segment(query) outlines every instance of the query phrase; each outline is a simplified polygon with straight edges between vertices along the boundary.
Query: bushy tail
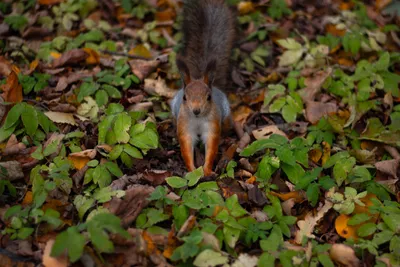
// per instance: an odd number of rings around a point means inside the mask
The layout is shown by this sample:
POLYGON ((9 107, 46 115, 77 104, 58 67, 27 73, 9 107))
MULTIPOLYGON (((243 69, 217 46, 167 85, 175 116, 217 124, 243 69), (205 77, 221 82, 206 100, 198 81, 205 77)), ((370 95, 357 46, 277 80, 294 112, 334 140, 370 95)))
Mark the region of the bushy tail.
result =
POLYGON ((216 71, 213 85, 220 88, 224 88, 227 80, 229 67, 229 60, 235 34, 235 26, 233 14, 223 0, 184 0, 183 16, 184 16, 182 27, 183 35, 183 42, 184 46, 182 54, 190 71, 191 76, 196 79, 201 78, 205 70, 208 63, 214 59, 216 62, 216 71))

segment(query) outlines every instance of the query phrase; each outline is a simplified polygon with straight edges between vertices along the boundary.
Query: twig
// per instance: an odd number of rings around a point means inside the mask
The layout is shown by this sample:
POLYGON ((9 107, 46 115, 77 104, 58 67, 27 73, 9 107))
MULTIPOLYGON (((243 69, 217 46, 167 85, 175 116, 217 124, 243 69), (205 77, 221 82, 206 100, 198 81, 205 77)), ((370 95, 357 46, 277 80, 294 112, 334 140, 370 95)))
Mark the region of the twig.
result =
POLYGON ((153 59, 154 58, 149 58, 141 56, 135 55, 131 55, 127 53, 121 52, 117 52, 106 50, 100 50, 101 53, 117 56, 122 56, 134 59, 148 60, 148 61, 153 59))

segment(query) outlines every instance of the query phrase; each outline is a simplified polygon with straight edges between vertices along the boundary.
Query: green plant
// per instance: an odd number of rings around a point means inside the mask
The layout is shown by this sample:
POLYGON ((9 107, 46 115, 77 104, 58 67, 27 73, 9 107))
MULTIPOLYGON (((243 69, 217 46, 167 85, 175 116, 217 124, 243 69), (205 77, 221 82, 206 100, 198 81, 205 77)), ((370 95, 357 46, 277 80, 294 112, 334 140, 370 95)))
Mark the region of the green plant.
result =
POLYGON ((143 123, 136 122, 145 114, 138 112, 125 112, 123 106, 116 104, 110 104, 107 109, 105 118, 99 123, 99 131, 98 144, 105 144, 113 145, 113 148, 109 155, 109 160, 113 160, 120 158, 126 166, 131 167, 133 163, 131 158, 142 158, 144 153, 145 155, 149 149, 154 149, 158 147, 158 136, 155 124, 151 122, 143 123))

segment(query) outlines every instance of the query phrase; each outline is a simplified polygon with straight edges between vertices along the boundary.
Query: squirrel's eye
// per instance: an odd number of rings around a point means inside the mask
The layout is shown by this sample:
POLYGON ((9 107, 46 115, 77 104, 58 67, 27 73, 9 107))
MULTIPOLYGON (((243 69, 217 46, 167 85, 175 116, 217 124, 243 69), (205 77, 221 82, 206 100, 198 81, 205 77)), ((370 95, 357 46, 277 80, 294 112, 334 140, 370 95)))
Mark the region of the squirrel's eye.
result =
POLYGON ((186 100, 186 95, 183 95, 183 100, 186 101, 187 99, 186 100))
POLYGON ((208 101, 211 101, 211 94, 209 94, 207 98, 208 101))

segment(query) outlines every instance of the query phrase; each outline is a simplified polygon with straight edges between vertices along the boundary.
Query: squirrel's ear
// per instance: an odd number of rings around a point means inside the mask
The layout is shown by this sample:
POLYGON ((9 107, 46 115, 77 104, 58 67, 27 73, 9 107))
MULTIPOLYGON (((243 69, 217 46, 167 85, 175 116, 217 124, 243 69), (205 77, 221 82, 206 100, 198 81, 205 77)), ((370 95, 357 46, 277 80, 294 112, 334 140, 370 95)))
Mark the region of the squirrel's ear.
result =
POLYGON ((206 67, 203 78, 204 82, 205 83, 211 88, 215 77, 216 67, 216 62, 214 58, 213 60, 209 61, 206 67))
POLYGON ((183 83, 184 81, 184 86, 185 86, 190 83, 191 80, 190 73, 189 69, 186 64, 182 57, 178 56, 177 55, 176 62, 176 63, 182 78, 183 83))

